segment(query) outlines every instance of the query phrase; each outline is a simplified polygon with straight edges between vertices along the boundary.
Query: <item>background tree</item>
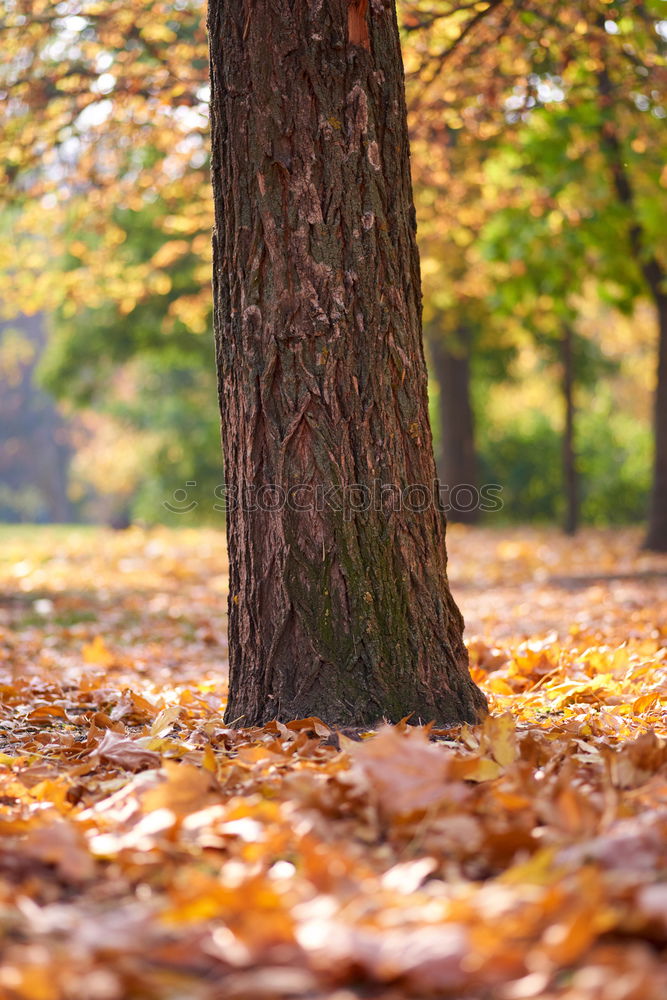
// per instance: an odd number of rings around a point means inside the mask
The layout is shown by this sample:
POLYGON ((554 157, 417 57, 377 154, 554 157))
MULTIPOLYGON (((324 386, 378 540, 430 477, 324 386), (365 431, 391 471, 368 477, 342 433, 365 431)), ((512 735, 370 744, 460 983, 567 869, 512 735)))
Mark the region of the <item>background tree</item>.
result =
MULTIPOLYGON (((55 5, 45 0, 17 0, 0 16, 0 32, 6 57, 0 70, 0 92, 5 110, 0 136, 0 177, 4 191, 22 211, 13 211, 11 237, 0 261, 0 294, 6 311, 22 300, 47 309, 66 300, 71 316, 75 309, 114 301, 127 316, 144 296, 165 290, 161 261, 138 260, 124 249, 125 234, 116 212, 151 210, 153 226, 171 246, 168 250, 172 263, 194 251, 204 264, 210 259, 210 240, 197 241, 197 235, 210 232, 212 206, 208 176, 208 58, 202 6, 194 0, 112 0, 108 3, 68 1, 55 5), (51 261, 70 255, 65 281, 51 261)), ((199 327, 210 305, 210 296, 204 295, 198 314, 191 300, 183 310, 199 327)))
MULTIPOLYGON (((528 1, 463 4, 402 0, 398 8, 403 21, 428 338, 456 371, 457 395, 469 399, 473 422, 461 422, 462 404, 449 393, 433 393, 436 440, 439 450, 455 423, 457 442, 474 432, 479 477, 504 484, 506 515, 518 520, 561 516, 560 422, 551 382, 559 376, 551 337, 532 335, 542 323, 538 289, 508 311, 498 308, 497 284, 519 276, 522 260, 484 257, 486 226, 514 206, 519 232, 543 202, 552 226, 571 227, 575 192, 582 235, 600 215, 598 205, 613 203, 608 162, 601 154, 601 122, 612 122, 618 134, 647 251, 661 261, 662 143, 660 0, 604 4, 606 25, 601 26, 598 0, 561 0, 549 9, 528 1), (613 114, 591 113, 599 99, 602 44, 612 86, 613 114), (570 163, 580 175, 561 186, 554 166, 570 163), (471 331, 468 361, 463 356, 460 323, 471 331), (531 303, 539 310, 534 321, 524 307, 531 303)), ((0 73, 4 113, 0 127, 1 196, 22 210, 11 212, 11 235, 0 243, 0 300, 4 314, 58 308, 58 330, 49 367, 59 370, 58 392, 80 399, 75 344, 86 340, 76 328, 87 325, 109 375, 91 398, 120 427, 145 436, 144 482, 129 499, 140 516, 154 518, 161 509, 158 499, 186 477, 208 482, 217 460, 214 434, 198 435, 195 455, 168 412, 169 386, 182 385, 183 360, 167 327, 177 321, 204 344, 210 313, 208 232, 212 218, 206 155, 207 52, 200 4, 194 0, 66 0, 58 5, 18 0, 0 16, 4 58, 0 73), (154 236, 138 248, 126 212, 145 213, 154 236), (128 386, 147 372, 142 394, 128 407, 128 386), (125 345, 127 331, 134 355, 121 360, 112 339, 125 345), (134 333, 148 321, 163 332, 147 339, 134 333), (106 330, 104 341, 93 332, 98 324, 106 330), (187 288, 173 278, 192 275, 187 288)), ((597 251, 587 235, 586 268, 607 278, 590 282, 577 300, 577 355, 595 339, 601 357, 615 358, 615 375, 603 364, 577 420, 582 519, 599 522, 644 516, 647 490, 647 286, 626 245, 628 211, 605 211, 615 254, 606 235, 597 251), (616 266, 621 286, 633 270, 634 319, 612 310, 616 266)), ((209 365, 203 351, 187 360, 194 417, 209 365)), ((553 244, 561 237, 545 225, 535 237, 553 244)))
MULTIPOLYGON (((484 154, 488 153, 472 131, 462 131, 460 120, 440 96, 422 110, 418 103, 410 118, 410 126, 424 292, 425 328, 431 375, 436 384, 438 465, 441 481, 449 487, 452 501, 448 516, 453 522, 476 523, 481 513, 478 505, 465 505, 469 490, 456 488, 480 486, 480 465, 478 424, 484 420, 484 398, 488 381, 503 378, 513 349, 506 325, 499 324, 490 305, 491 291, 489 266, 482 253, 481 232, 499 206, 484 196, 484 154)), ((412 91, 418 93, 418 84, 413 80, 412 91)))
MULTIPOLYGON (((512 4, 500 2, 474 5, 406 3, 406 29, 419 39, 411 50, 415 101, 419 106, 416 128, 424 132, 439 118, 441 135, 447 128, 484 168, 480 189, 488 194, 478 200, 476 249, 480 246, 481 228, 501 210, 515 211, 515 241, 521 245, 524 221, 543 211, 557 224, 558 217, 576 220, 588 264, 602 301, 636 299, 647 291, 655 303, 659 321, 664 272, 658 230, 664 210, 664 129, 660 126, 665 113, 661 45, 664 23, 660 21, 660 4, 564 2, 549 9, 530 3, 512 4), (520 167, 511 166, 509 184, 497 185, 498 171, 516 149, 527 151, 520 167), (491 216, 484 209, 490 200, 491 216)), ((662 390, 659 378, 655 405, 653 498, 648 540, 658 548, 656 520, 667 504, 655 499, 661 492, 663 469, 662 390)), ((562 227, 545 240, 552 260, 573 247, 562 227)), ((441 191, 453 182, 460 204, 466 203, 447 169, 440 179, 441 191)), ((523 260, 514 255, 514 277, 522 277, 523 260)), ((526 257, 529 275, 545 274, 526 257)), ((571 296, 566 294, 554 299, 556 310, 571 296)), ((566 448, 567 480, 573 481, 566 448)), ((475 274, 474 253, 466 270, 475 274)), ((573 496, 568 501, 572 523, 573 496)), ((490 279, 497 284, 500 271, 490 279)))
MULTIPOLYGON (((419 2, 408 3, 407 28, 423 32, 414 74, 427 84, 433 106, 442 105, 443 70, 458 83, 446 90, 453 124, 475 134, 489 149, 501 139, 514 146, 527 129, 533 157, 522 161, 522 179, 542 176, 551 209, 577 215, 584 222, 578 229, 589 249, 594 247, 603 278, 622 287, 621 298, 633 287, 632 299, 637 296, 637 286, 653 300, 658 320, 657 383, 654 410, 654 470, 647 545, 656 548, 667 547, 667 393, 664 387, 667 353, 663 319, 665 314, 664 165, 665 142, 664 27, 660 2, 610 2, 601 7, 592 0, 562 2, 549 9, 528 3, 517 5, 499 1, 470 7, 445 4, 435 10, 419 2), (578 204, 572 205, 573 189, 578 192, 578 204)), ((531 211, 521 189, 518 202, 531 211)), ((545 194, 538 192, 537 212, 545 194)), ((428 97, 421 93, 420 108, 428 97)))

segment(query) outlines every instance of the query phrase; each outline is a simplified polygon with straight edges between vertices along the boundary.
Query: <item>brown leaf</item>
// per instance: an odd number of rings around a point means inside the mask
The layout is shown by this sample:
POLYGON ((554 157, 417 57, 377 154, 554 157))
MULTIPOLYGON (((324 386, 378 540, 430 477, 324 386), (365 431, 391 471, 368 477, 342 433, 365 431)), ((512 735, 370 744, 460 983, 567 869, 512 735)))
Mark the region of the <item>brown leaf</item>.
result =
POLYGON ((135 741, 117 734, 111 730, 106 730, 103 738, 94 749, 94 753, 101 758, 130 771, 136 771, 159 766, 161 762, 160 755, 141 746, 135 741))
POLYGON ((446 799, 450 790, 451 751, 430 741, 421 728, 413 727, 402 731, 390 726, 384 726, 373 738, 358 744, 348 741, 346 749, 365 779, 381 811, 391 817, 406 816, 416 812, 421 812, 446 799))

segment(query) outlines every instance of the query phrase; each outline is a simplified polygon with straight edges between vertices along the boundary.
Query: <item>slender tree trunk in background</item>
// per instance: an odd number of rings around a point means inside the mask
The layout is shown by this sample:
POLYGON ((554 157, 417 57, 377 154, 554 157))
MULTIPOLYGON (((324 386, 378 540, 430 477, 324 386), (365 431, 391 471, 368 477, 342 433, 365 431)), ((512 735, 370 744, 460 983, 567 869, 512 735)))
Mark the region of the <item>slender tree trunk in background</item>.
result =
POLYGON ((429 347, 435 376, 439 386, 439 413, 440 443, 438 469, 442 484, 449 487, 452 506, 448 513, 448 520, 457 522, 472 524, 479 520, 479 510, 476 503, 471 509, 466 509, 466 491, 456 488, 467 485, 477 490, 478 482, 474 419, 471 397, 470 362, 470 333, 466 328, 459 331, 460 350, 452 352, 441 333, 433 330, 429 337, 429 347))
POLYGON ((657 381, 654 403, 654 465, 648 529, 645 547, 656 551, 667 552, 667 294, 658 290, 655 299, 658 317, 659 337, 657 381))
POLYGON ((563 476, 565 499, 564 532, 569 535, 575 535, 578 529, 579 513, 578 478, 576 464, 576 455, 574 439, 575 410, 574 403, 574 388, 575 380, 573 350, 573 331, 568 323, 563 327, 561 345, 562 373, 562 385, 565 414, 562 455, 563 455, 563 476))
MULTIPOLYGON (((641 270, 651 297, 656 306, 658 325, 658 349, 656 390, 654 401, 654 461, 647 533, 644 543, 645 548, 656 551, 667 552, 667 274, 660 260, 650 250, 646 232, 636 207, 635 192, 627 166, 621 140, 618 133, 613 112, 613 84, 606 66, 598 75, 599 89, 603 107, 608 108, 609 116, 603 123, 600 131, 602 147, 607 154, 612 180, 619 202, 632 213, 628 236, 631 252, 641 270)), ((600 29, 604 32, 604 17, 600 16, 600 29)))
POLYGON ((394 3, 298 0, 211 0, 209 15, 212 80, 213 187, 215 200, 214 283, 216 346, 227 483, 232 498, 243 499, 228 514, 230 569, 230 691, 226 721, 244 726, 314 714, 329 723, 364 726, 413 713, 413 721, 434 719, 443 725, 478 720, 485 712, 485 698, 470 679, 462 636, 463 622, 446 583, 445 519, 432 504, 422 512, 397 507, 396 491, 435 480, 421 335, 419 268, 411 187, 401 58, 394 3))

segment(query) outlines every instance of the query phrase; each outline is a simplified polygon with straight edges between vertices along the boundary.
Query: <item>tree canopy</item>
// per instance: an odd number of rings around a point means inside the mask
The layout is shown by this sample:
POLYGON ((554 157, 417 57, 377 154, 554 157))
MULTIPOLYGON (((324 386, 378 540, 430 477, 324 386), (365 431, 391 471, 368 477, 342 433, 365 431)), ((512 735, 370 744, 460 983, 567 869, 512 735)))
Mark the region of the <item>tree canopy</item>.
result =
MULTIPOLYGON (((621 314, 637 309, 638 354, 630 378, 648 380, 647 279, 662 284, 665 265, 665 31, 660 0, 561 1, 547 8, 537 3, 482 2, 467 4, 403 0, 399 7, 403 36, 427 328, 456 349, 461 323, 472 329, 472 384, 482 465, 492 480, 499 411, 507 394, 526 382, 525 354, 533 337, 536 379, 554 363, 554 345, 564 318, 576 326, 584 391, 592 378, 591 359, 601 356, 600 384, 609 400, 624 393, 629 361, 610 376, 624 324, 621 314), (591 322, 594 312, 611 317, 617 333, 603 337, 609 321, 591 322)), ((6 111, 0 130, 0 169, 5 202, 0 287, 3 314, 46 309, 54 319, 45 369, 50 387, 78 403, 105 397, 117 416, 115 379, 106 376, 139 356, 160 372, 189 370, 207 393, 212 205, 209 191, 207 141, 207 47, 201 5, 190 0, 36 3, 9 4, 0 22, 5 58, 0 76, 6 111), (71 363, 94 355, 96 365, 71 363)), ((618 415, 614 433, 621 449, 648 451, 618 415)), ((549 516, 558 497, 558 473, 554 469, 550 498, 528 509, 549 516)), ((584 462, 595 429, 584 415, 580 429, 584 462)), ((638 517, 645 502, 640 491, 629 508, 638 517)), ((123 419, 142 424, 136 408, 125 408, 123 419)), ((557 434, 556 410, 543 426, 557 434)), ((592 509, 612 513, 598 498, 592 509)), ((633 416, 648 420, 640 405, 633 416)))

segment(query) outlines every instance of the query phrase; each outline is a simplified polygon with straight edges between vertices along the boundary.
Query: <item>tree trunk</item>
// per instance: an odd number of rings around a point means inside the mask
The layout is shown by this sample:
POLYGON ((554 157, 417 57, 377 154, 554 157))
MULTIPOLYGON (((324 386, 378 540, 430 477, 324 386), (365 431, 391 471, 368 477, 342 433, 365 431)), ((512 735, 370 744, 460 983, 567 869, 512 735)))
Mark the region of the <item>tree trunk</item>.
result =
POLYGON ((575 410, 574 403, 574 388, 575 380, 573 350, 573 330, 567 322, 563 328, 561 344, 562 372, 562 385, 565 415, 562 452, 563 458, 563 476, 565 499, 564 532, 569 535, 576 535, 579 519, 578 480, 574 439, 575 410))
POLYGON ((436 330, 429 338, 429 347, 435 376, 439 386, 439 396, 440 452, 438 466, 441 482, 448 490, 449 500, 448 517, 450 521, 472 524, 479 520, 478 485, 474 419, 471 399, 470 378, 470 332, 462 328, 459 332, 460 347, 458 351, 451 350, 442 334, 436 330))
MULTIPOLYGON (((619 202, 632 213, 628 234, 631 252, 638 264, 656 308, 658 321, 658 351, 656 392, 654 402, 654 461, 647 534, 644 543, 645 548, 656 551, 667 552, 667 290, 667 274, 661 262, 651 249, 641 217, 637 211, 634 187, 627 169, 622 143, 617 130, 612 98, 613 84, 606 66, 597 74, 602 105, 609 113, 601 128, 602 147, 608 156, 612 180, 619 202)), ((604 38, 604 19, 601 14, 600 24, 604 38)))
POLYGON ((655 299, 658 316, 659 338, 657 380, 654 402, 654 466, 648 528, 645 547, 654 551, 667 552, 667 294, 656 289, 655 299))
POLYGON ((469 678, 461 617, 446 583, 445 519, 432 503, 419 512, 414 484, 431 490, 435 472, 427 408, 426 373, 421 341, 420 280, 410 176, 401 56, 393 3, 301 0, 211 0, 209 13, 212 77, 211 106, 215 210, 214 289, 217 365, 228 495, 230 693, 226 717, 228 724, 249 725, 315 714, 330 724, 363 726, 412 714, 412 721, 475 722, 485 713, 485 698, 469 678))

